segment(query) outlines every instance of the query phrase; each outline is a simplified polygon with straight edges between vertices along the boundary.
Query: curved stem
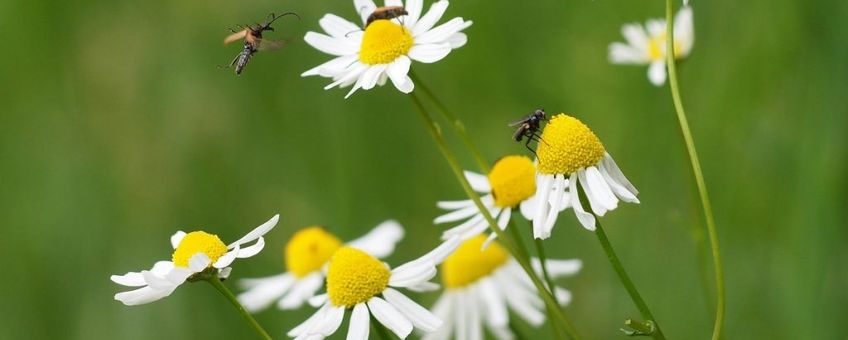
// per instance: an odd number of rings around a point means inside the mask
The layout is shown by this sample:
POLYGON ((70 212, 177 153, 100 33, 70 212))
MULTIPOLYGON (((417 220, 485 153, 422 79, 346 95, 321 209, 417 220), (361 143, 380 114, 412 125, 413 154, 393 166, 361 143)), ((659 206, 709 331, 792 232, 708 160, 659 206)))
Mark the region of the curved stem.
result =
MULTIPOLYGON (((550 276, 547 269, 546 257, 544 249, 543 242, 541 239, 534 238, 534 243, 536 247, 537 253, 539 257, 541 267, 544 280, 548 287, 550 294, 556 297, 554 287, 553 281, 550 276)), ((558 327, 553 322, 551 325, 553 334, 556 339, 561 339, 558 327)))
MULTIPOLYGON (((557 306, 556 300, 547 290, 533 269, 527 258, 519 254, 514 244, 499 227, 487 208, 483 204, 479 196, 472 188, 463 174, 463 170, 456 159, 452 151, 448 148, 446 143, 442 137, 436 124, 432 119, 415 93, 414 92, 409 95, 417 110, 420 114, 429 133, 436 143, 439 150, 448 163, 454 175, 467 195, 474 203, 488 223, 490 228, 497 236, 502 245, 511 253, 527 274, 538 291, 544 302, 549 306, 557 306)), ((562 324, 566 332, 571 338, 579 339, 577 333, 560 308, 552 308, 553 317, 562 324)))
POLYGON ((261 326, 239 302, 232 292, 223 285, 217 275, 212 275, 207 281, 221 293, 236 309, 261 338, 268 340, 272 339, 270 335, 261 326))
POLYGON ((714 217, 707 189, 702 172, 694 141, 683 106, 678 84, 677 73, 674 55, 673 18, 672 0, 666 0, 666 51, 672 51, 672 53, 666 53, 666 61, 669 77, 669 84, 676 113, 686 146, 696 184, 698 189, 711 246, 715 275, 717 299, 715 321, 713 330, 712 339, 716 340, 721 337, 726 302, 722 263, 714 217))
POLYGON ((490 169, 489 165, 485 158, 467 134, 465 126, 461 120, 449 110, 447 108, 412 70, 410 70, 410 76, 412 79, 418 86, 430 99, 436 106, 444 119, 448 121, 455 132, 462 140, 466 147, 472 155, 481 171, 485 174, 489 173, 490 169))

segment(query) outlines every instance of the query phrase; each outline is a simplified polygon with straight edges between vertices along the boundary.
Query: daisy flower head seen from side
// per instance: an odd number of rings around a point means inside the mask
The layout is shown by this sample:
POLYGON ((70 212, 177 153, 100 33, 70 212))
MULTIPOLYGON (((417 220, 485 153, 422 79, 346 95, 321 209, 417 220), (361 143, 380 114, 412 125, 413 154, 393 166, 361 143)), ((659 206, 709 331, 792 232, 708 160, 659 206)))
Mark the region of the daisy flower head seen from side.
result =
MULTIPOLYGON (((458 339, 483 339, 483 326, 497 339, 511 339, 515 336, 510 330, 509 309, 536 328, 545 322, 545 304, 539 297, 534 285, 517 261, 513 259, 505 249, 496 242, 492 242, 486 249, 481 251, 481 246, 485 241, 485 237, 479 235, 465 241, 441 266, 441 272, 444 291, 431 310, 444 324, 436 331, 425 335, 423 339, 427 340, 448 339, 452 337, 458 339)), ((546 266, 553 278, 575 275, 583 265, 580 260, 558 260, 548 259, 546 266)), ((563 306, 571 301, 571 293, 560 287, 553 287, 558 301, 563 306)), ((541 262, 537 259, 532 259, 535 271, 541 273, 541 262)))
POLYGON ((375 227, 366 235, 345 244, 338 238, 321 227, 315 226, 304 228, 295 233, 284 247, 285 264, 287 272, 269 277, 245 279, 239 281, 240 285, 245 291, 237 296, 239 301, 249 312, 259 312, 277 301, 277 307, 285 310, 298 308, 324 286, 325 267, 335 252, 343 246, 349 246, 360 250, 377 258, 387 257, 394 251, 396 243, 404 237, 404 230, 400 224, 393 220, 388 220, 375 227))
POLYGON ((174 249, 171 261, 158 261, 151 269, 138 272, 132 272, 122 275, 112 275, 111 280, 118 284, 129 287, 138 287, 137 289, 116 294, 113 298, 129 306, 149 303, 168 296, 178 287, 186 281, 190 281, 198 275, 214 275, 223 279, 228 277, 231 269, 229 265, 237 258, 247 258, 255 255, 263 249, 265 243, 263 236, 275 226, 280 218, 276 215, 265 223, 257 227, 235 242, 225 245, 218 236, 202 231, 193 231, 188 233, 179 231, 170 237, 171 244, 174 249), (257 241, 248 247, 241 247, 253 241, 257 241))
MULTIPOLYGON (((647 21, 644 27, 637 23, 625 24, 622 28, 622 35, 626 38, 627 43, 615 42, 609 45, 609 59, 611 63, 620 64, 649 65, 648 72, 649 81, 656 86, 664 84, 666 77, 665 59, 666 55, 666 23, 664 19, 652 19, 647 21)), ((674 36, 674 58, 679 59, 687 57, 690 53, 694 44, 694 36, 693 13, 691 7, 685 6, 675 15, 673 32, 674 36)))
POLYGON ((369 254, 352 247, 341 247, 332 257, 328 265, 326 285, 327 293, 311 299, 310 303, 321 306, 318 311, 301 324, 288 332, 289 336, 298 339, 322 339, 335 333, 341 325, 346 311, 351 310, 350 324, 347 334, 348 340, 364 340, 369 338, 370 320, 372 316, 381 324, 403 340, 416 328, 424 332, 431 332, 441 327, 442 321, 427 310, 395 288, 404 288, 414 291, 427 291, 437 289, 438 285, 429 281, 437 274, 436 267, 460 245, 459 238, 451 238, 421 257, 393 269, 369 254))
POLYGON ((385 7, 402 7, 407 14, 391 19, 379 19, 368 22, 378 6, 371 0, 354 0, 354 6, 361 19, 362 27, 333 14, 327 14, 318 22, 326 34, 308 31, 304 38, 307 43, 325 53, 336 57, 303 73, 302 76, 318 76, 330 78, 334 81, 324 88, 353 86, 346 98, 359 89, 369 90, 377 85, 383 86, 389 79, 400 92, 410 93, 415 86, 408 74, 412 60, 424 63, 434 63, 446 57, 451 51, 464 45, 467 41, 467 37, 462 31, 473 23, 460 17, 454 18, 440 25, 434 26, 441 19, 449 4, 447 0, 441 0, 434 3, 427 12, 422 15, 423 0, 406 0, 405 4, 400 0, 385 0, 385 7))
POLYGON ((636 188, 628 181, 596 135, 578 119, 561 113, 553 117, 545 127, 538 145, 537 189, 540 193, 539 199, 533 219, 534 237, 544 239, 549 237, 559 214, 559 209, 567 200, 569 206, 573 209, 580 223, 588 230, 595 231, 595 215, 602 216, 608 211, 614 210, 620 200, 631 203, 639 203, 636 188), (578 186, 584 190, 590 206, 585 208, 579 198, 578 186))
MULTIPOLYGON (((501 229, 505 229, 509 222, 514 208, 518 208, 525 218, 532 219, 536 204, 536 165, 526 156, 510 155, 501 158, 495 162, 488 175, 484 175, 469 171, 465 171, 465 176, 473 189, 482 195, 481 200, 501 229)), ((449 211, 433 220, 435 224, 449 223, 462 221, 461 223, 445 231, 442 238, 446 239, 458 235, 464 240, 475 236, 488 229, 488 222, 471 199, 456 201, 443 201, 437 202, 437 207, 449 211)), ((496 234, 490 233, 488 240, 483 246, 495 238, 496 234)))

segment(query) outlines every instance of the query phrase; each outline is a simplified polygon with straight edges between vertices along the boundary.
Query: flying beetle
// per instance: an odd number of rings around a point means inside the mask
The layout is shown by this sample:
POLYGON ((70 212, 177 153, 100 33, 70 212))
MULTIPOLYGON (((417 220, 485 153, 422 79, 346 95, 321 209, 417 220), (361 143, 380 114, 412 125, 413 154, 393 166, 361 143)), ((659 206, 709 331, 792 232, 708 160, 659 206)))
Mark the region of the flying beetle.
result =
POLYGON ((403 6, 383 6, 375 9, 367 18, 365 27, 367 28, 373 21, 378 20, 390 20, 404 15, 408 15, 408 13, 403 6))
POLYGON ((535 111, 519 120, 513 122, 508 125, 510 127, 517 127, 517 128, 513 135, 513 139, 517 142, 520 142, 526 138, 525 147, 535 155, 535 150, 529 146, 530 142, 534 141, 538 142, 541 141, 541 137, 539 133, 542 121, 547 121, 546 112, 542 109, 536 109, 535 111))
POLYGON ((235 66, 235 74, 240 75, 254 54, 260 51, 271 50, 279 48, 283 46, 285 42, 284 40, 277 40, 263 39, 263 32, 268 31, 275 31, 271 24, 279 18, 289 15, 293 15, 299 19, 301 18, 294 12, 287 12, 277 16, 273 13, 269 14, 264 23, 261 24, 257 23, 253 25, 239 25, 235 27, 239 30, 233 29, 229 29, 232 33, 224 39, 224 45, 241 40, 243 41, 243 49, 232 61, 229 65, 220 67, 224 68, 229 68, 235 66))

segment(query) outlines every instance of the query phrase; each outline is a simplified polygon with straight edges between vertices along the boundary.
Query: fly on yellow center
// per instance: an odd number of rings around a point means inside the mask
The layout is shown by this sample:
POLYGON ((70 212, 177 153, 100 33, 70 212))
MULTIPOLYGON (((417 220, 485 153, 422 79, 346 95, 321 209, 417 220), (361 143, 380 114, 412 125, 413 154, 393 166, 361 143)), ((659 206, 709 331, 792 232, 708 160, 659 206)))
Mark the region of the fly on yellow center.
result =
POLYGON ((467 240, 451 255, 446 259, 442 265, 442 279, 446 288, 460 288, 473 283, 482 278, 489 275, 507 262, 509 257, 508 253, 496 242, 492 242, 485 250, 481 250, 482 245, 487 240, 485 236, 479 235, 475 237, 467 240))
POLYGON ((295 233, 286 245, 284 251, 286 267, 294 276, 300 278, 322 268, 325 263, 330 260, 333 254, 342 244, 340 240, 320 227, 316 226, 312 226, 303 229, 295 233))
POLYGON ((529 158, 522 156, 510 155, 502 158, 496 162, 489 174, 488 177, 495 200, 496 205, 503 208, 513 207, 532 196, 536 192, 535 175, 536 168, 533 163, 529 158))
POLYGON ((547 174, 563 174, 568 175, 582 168, 596 165, 604 156, 605 150, 601 142, 589 128, 578 119, 561 113, 553 117, 544 128, 537 151, 539 161, 538 168, 540 173, 547 174))
POLYGON ((362 63, 370 65, 391 63, 399 57, 408 53, 414 42, 409 30, 402 26, 390 20, 375 20, 366 28, 362 41, 359 58, 362 63))
POLYGON ((227 252, 227 246, 221 241, 217 235, 211 234, 201 231, 195 231, 186 234, 172 254, 172 261, 176 267, 188 267, 189 259, 198 253, 205 253, 211 261, 210 265, 214 263, 227 252))
POLYGON ((329 265, 327 276, 327 291, 330 302, 335 306, 351 308, 360 303, 366 302, 386 289, 390 276, 390 271, 385 264, 374 257, 360 250, 349 247, 342 247, 333 255, 329 265))
MULTIPOLYGON (((666 34, 664 32, 660 34, 649 39, 648 44, 648 53, 650 61, 656 61, 661 60, 665 57, 664 55, 664 51, 666 47, 666 34)), ((674 44, 675 58, 680 58, 682 54, 682 48, 679 41, 675 39, 674 44)))

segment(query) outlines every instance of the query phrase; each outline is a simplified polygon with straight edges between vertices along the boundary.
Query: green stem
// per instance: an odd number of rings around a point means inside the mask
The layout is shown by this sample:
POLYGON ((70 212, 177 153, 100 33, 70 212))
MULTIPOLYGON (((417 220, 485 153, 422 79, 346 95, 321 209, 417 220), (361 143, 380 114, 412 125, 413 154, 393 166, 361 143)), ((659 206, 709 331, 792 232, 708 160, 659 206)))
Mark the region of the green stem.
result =
POLYGON ((221 293, 236 309, 261 338, 268 340, 272 339, 271 337, 240 303, 232 292, 224 286, 217 274, 211 276, 207 281, 221 293))
POLYGON ((444 119, 448 121, 455 132, 458 135, 474 158, 483 174, 488 174, 490 170, 489 165, 485 158, 470 138, 467 133, 465 126, 461 120, 449 110, 447 108, 434 94, 415 73, 410 70, 409 74, 413 81, 417 84, 418 88, 424 92, 436 106, 444 119))
POLYGON ((517 249, 524 258, 529 258, 529 252, 524 244, 521 240, 521 236, 520 232, 514 223, 512 219, 508 223, 507 230, 509 230, 517 247, 517 249))
POLYGON ((377 335, 378 338, 382 340, 389 340, 394 339, 388 333, 388 332, 383 325, 378 322, 375 318, 371 317, 370 321, 372 329, 374 330, 377 335))
POLYGON ((710 242, 714 268, 717 297, 716 313, 712 339, 717 340, 721 337, 726 301, 723 271, 717 233, 711 205, 707 189, 702 172, 693 137, 690 130, 687 117, 684 110, 679 89, 674 51, 673 22, 673 11, 672 0, 666 0, 666 41, 666 51, 672 51, 666 54, 666 61, 668 72, 670 89, 679 124, 683 135, 695 180, 698 189, 710 242))
MULTIPOLYGON (((536 247, 537 254, 538 254, 543 275, 544 280, 548 287, 550 294, 556 297, 554 287, 553 281, 550 276, 547 269, 546 261, 546 257, 544 249, 543 242, 541 239, 534 238, 534 243, 536 247)), ((552 331, 556 339, 561 339, 558 327, 556 327, 556 324, 552 323, 552 331)), ((558 304, 556 308, 559 308, 558 304)))
MULTIPOLYGON (((479 196, 471 187, 464 175, 463 171, 456 158, 443 139, 439 129, 426 110, 417 95, 413 92, 410 96, 416 108, 420 114, 429 133, 436 143, 439 150, 448 163, 454 175, 467 195, 475 204, 485 219, 489 224, 490 229, 496 234, 500 242, 513 256, 526 272, 545 303, 550 306, 557 306, 556 299, 545 289, 544 285, 534 271, 528 259, 517 252, 515 245, 511 241, 499 227, 487 208, 483 204, 479 196)), ((553 317, 561 323, 571 338, 580 339, 574 328, 565 316, 564 312, 558 308, 553 308, 553 317)))

